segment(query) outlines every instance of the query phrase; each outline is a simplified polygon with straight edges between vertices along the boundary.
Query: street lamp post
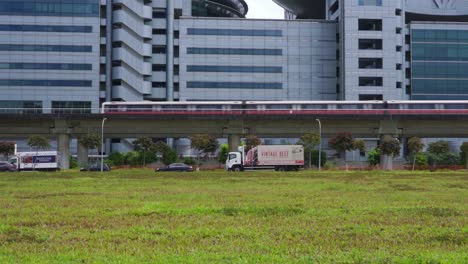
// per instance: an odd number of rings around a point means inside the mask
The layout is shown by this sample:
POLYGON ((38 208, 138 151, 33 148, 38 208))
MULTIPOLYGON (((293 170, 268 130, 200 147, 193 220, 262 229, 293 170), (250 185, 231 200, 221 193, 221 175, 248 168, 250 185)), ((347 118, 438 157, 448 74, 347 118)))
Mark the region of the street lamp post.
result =
POLYGON ((105 118, 102 120, 101 133, 101 165, 100 167, 102 173, 104 170, 104 125, 107 118, 105 118))
POLYGON ((319 129, 319 155, 318 166, 318 170, 321 171, 321 158, 322 150, 321 152, 322 146, 322 127, 320 119, 316 119, 317 123, 318 121, 319 129))

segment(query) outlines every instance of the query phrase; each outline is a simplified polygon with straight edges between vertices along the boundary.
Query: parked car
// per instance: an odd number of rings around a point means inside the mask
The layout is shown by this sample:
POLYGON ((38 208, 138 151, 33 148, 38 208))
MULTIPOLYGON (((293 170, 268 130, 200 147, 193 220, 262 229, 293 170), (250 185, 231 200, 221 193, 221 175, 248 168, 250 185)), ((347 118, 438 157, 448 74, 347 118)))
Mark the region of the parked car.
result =
POLYGON ((17 167, 13 164, 9 162, 5 161, 0 161, 0 172, 12 172, 17 171, 17 167))
POLYGON ((185 163, 174 163, 165 167, 156 169, 156 172, 168 172, 172 171, 181 172, 193 172, 194 170, 192 166, 184 164, 185 163))
MULTIPOLYGON (((91 164, 86 167, 80 169, 80 171, 101 171, 101 164, 99 163, 93 163, 95 164, 91 164)), ((111 171, 111 167, 106 163, 104 163, 103 166, 103 171, 111 171)))

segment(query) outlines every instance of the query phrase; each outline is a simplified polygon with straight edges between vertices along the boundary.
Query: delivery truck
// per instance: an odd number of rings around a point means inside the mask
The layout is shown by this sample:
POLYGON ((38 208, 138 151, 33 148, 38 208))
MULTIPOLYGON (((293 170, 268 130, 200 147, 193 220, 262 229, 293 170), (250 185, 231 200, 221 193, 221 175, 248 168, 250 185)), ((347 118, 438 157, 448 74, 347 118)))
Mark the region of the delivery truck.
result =
POLYGON ((238 152, 230 152, 226 161, 225 169, 229 171, 261 170, 290 171, 296 171, 304 167, 304 148, 300 145, 261 145, 251 149, 246 154, 243 147, 239 147, 238 152))
POLYGON ((57 151, 39 151, 37 152, 17 152, 10 160, 11 163, 16 165, 18 171, 56 171, 60 169, 59 159, 59 155, 57 151))

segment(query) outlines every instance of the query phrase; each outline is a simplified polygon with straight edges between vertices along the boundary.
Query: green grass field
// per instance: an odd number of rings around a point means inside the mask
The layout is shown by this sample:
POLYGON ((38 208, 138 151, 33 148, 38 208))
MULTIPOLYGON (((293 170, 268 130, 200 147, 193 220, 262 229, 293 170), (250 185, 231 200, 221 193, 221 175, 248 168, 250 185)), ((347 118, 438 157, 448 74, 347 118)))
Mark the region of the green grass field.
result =
POLYGON ((149 170, 123 170, 104 174, 71 172, 53 173, 28 173, 0 174, 0 263, 205 263, 209 262, 238 263, 468 263, 468 172, 302 172, 296 173, 250 172, 242 173, 208 172, 165 174, 157 174, 149 170))

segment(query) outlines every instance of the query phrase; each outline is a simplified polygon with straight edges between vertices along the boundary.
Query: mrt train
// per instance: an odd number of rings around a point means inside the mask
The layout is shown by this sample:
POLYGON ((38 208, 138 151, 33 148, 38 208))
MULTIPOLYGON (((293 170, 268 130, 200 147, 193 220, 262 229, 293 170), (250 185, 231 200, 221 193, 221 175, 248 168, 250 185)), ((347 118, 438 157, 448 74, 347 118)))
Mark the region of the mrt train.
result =
POLYGON ((385 114, 404 115, 421 115, 442 114, 463 115, 468 114, 468 101, 219 101, 197 102, 155 102, 146 101, 142 102, 108 102, 103 104, 102 109, 103 114, 117 115, 121 114, 134 115, 361 115, 381 115, 385 114))

